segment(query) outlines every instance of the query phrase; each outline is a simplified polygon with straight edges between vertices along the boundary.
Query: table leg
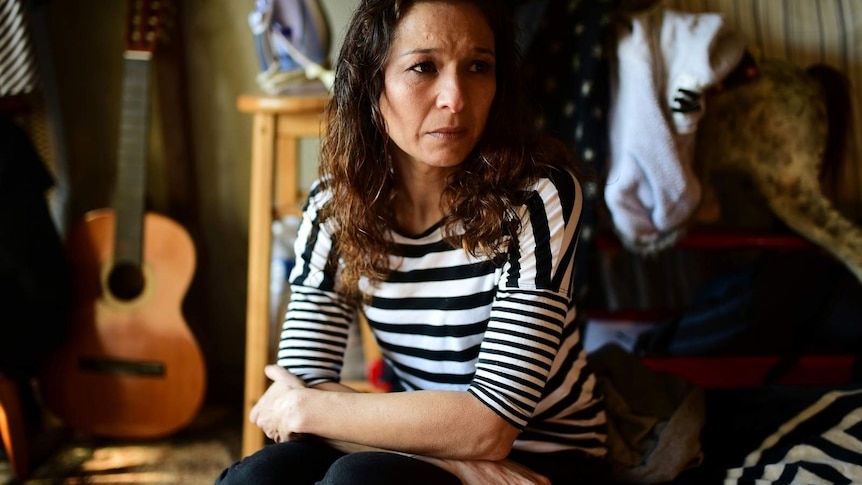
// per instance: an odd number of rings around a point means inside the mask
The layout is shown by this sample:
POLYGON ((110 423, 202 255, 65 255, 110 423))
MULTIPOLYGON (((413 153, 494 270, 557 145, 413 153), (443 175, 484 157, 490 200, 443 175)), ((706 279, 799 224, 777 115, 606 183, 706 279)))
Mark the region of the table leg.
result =
POLYGON ((247 456, 260 449, 264 443, 264 435, 256 426, 248 421, 249 411, 267 388, 264 368, 267 363, 269 344, 269 281, 273 190, 272 185, 275 142, 275 115, 260 113, 254 116, 250 186, 249 243, 247 294, 245 385, 244 400, 244 418, 242 438, 242 455, 247 456))

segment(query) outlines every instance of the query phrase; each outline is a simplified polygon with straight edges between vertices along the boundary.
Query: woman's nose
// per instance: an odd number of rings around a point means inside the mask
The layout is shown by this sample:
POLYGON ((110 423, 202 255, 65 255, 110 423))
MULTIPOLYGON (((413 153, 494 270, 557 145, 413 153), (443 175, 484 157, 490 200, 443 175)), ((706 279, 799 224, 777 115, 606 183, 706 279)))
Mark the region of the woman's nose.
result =
POLYGON ((439 89, 437 95, 437 108, 444 109, 456 113, 464 109, 466 101, 466 96, 464 82, 463 78, 459 75, 455 74, 451 74, 440 77, 439 89))

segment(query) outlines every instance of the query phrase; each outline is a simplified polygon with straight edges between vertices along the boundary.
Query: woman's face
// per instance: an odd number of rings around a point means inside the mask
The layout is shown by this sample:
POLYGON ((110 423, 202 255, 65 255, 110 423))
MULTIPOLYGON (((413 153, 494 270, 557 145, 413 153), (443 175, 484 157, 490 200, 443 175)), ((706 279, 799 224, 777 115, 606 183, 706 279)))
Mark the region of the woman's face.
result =
POLYGON ((461 163, 475 146, 482 134, 496 90, 494 35, 481 12, 469 3, 421 2, 411 7, 398 24, 384 69, 384 87, 380 97, 380 106, 390 140, 396 145, 393 154, 397 166, 425 169, 454 167, 461 163))

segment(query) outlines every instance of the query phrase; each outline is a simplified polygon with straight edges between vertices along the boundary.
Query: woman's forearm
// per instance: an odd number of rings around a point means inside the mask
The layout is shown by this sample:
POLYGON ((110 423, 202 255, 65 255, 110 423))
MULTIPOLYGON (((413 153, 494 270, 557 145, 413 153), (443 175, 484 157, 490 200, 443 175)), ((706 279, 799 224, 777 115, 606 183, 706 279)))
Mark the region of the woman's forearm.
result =
POLYGON ((412 392, 371 394, 348 392, 328 392, 322 389, 294 389, 285 396, 285 420, 291 433, 316 435, 323 438, 389 450, 441 458, 499 460, 507 455, 519 431, 515 428, 467 392, 453 391, 416 391, 412 392))
POLYGON ((319 390, 335 392, 344 392, 355 393, 359 391, 348 386, 340 383, 334 382, 327 382, 319 384, 310 387, 319 390))

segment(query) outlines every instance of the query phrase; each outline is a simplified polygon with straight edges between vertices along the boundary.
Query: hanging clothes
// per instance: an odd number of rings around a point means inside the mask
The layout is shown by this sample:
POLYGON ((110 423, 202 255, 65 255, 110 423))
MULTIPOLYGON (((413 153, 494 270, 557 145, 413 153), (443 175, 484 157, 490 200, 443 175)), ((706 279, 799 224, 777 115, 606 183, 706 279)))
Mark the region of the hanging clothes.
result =
POLYGON ((682 226, 689 221, 701 199, 701 187, 693 166, 695 136, 698 123, 707 108, 704 103, 704 93, 730 73, 742 59, 746 46, 744 40, 726 27, 723 16, 715 13, 690 14, 669 10, 659 5, 633 14, 626 25, 620 28, 616 44, 616 58, 612 66, 612 93, 609 117, 610 155, 604 196, 616 231, 626 246, 644 252, 656 251, 675 242, 682 226))

